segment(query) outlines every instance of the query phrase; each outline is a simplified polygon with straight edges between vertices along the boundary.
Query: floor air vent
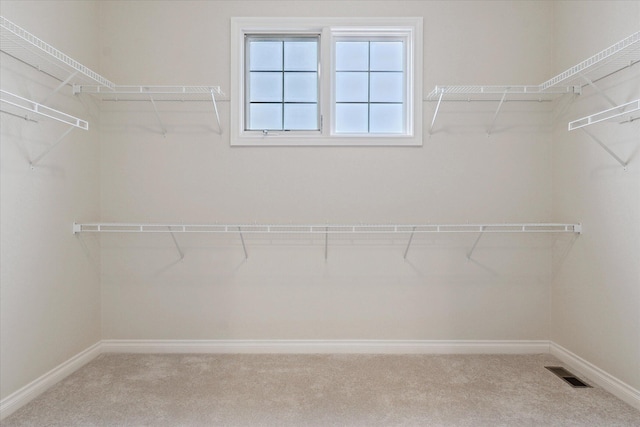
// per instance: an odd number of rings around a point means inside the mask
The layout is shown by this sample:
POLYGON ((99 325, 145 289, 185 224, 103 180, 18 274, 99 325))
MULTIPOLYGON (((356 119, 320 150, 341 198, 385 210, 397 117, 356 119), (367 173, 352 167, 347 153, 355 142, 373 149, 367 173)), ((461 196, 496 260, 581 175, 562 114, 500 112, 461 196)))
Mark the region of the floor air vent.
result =
POLYGON ((547 369, 562 379, 570 385, 575 388, 590 388, 591 386, 581 380, 569 371, 562 367, 552 366, 547 366, 546 369, 547 369))

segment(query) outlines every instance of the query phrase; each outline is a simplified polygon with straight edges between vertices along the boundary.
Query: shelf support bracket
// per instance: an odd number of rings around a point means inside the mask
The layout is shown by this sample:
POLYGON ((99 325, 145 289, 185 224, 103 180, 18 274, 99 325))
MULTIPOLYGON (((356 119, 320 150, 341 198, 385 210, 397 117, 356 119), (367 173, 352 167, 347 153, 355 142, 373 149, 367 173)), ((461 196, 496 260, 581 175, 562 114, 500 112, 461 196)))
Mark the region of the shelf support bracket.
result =
POLYGON ((470 260, 472 255, 480 240, 484 233, 484 226, 481 226, 480 231, 480 233, 473 244, 471 248, 466 255, 467 259, 470 260))
POLYGON ((615 108, 618 104, 614 101, 607 95, 591 80, 586 76, 585 75, 581 75, 583 78, 588 84, 590 86, 601 96, 606 100, 615 108))
POLYGON ((325 227, 325 243, 324 252, 325 262, 328 258, 328 237, 329 233, 328 231, 328 227, 325 227))
POLYGON ((610 155, 626 170, 627 164, 628 163, 624 161, 618 156, 609 148, 601 141, 595 136, 584 128, 580 128, 584 132, 599 145, 610 155))
POLYGON ((40 102, 40 104, 45 105, 47 101, 69 83, 78 73, 78 71, 74 71, 68 78, 63 81, 48 95, 40 102))
POLYGON ((487 136, 490 136, 497 119, 499 113, 503 104, 505 101, 507 95, 507 91, 505 91, 502 96, 497 108, 495 112, 491 123, 487 131, 487 136))
POLYGON ((61 136, 42 153, 37 157, 29 162, 32 169, 34 168, 37 163, 41 160, 61 142, 74 128, 75 127, 69 127, 61 136))
POLYGON ((161 119, 156 105, 154 100, 152 96, 149 97, 149 98, 152 105, 158 122, 160 126, 161 130, 163 136, 166 137, 167 130, 166 129, 163 124, 161 119))
POLYGON ((1 112, 17 118, 22 119, 28 122, 38 123, 38 121, 32 118, 27 114, 23 116, 18 114, 12 113, 8 111, 0 110, 1 112))
POLYGON ((168 227, 170 234, 178 252, 180 256, 180 259, 183 260, 185 255, 184 254, 180 247, 174 234, 170 227, 168 227))
POLYGON ((243 250, 245 257, 245 259, 248 259, 248 254, 246 248, 245 242, 244 240, 242 231, 240 226, 238 226, 238 230, 243 250))
POLYGON ((222 128, 219 114, 217 104, 215 97, 215 94, 213 90, 211 90, 211 96, 214 110, 217 123, 218 127, 218 133, 221 135, 223 131, 222 128))
POLYGON ((415 225, 412 229, 412 231, 407 244, 406 249, 405 249, 403 258, 406 260, 409 249, 412 243, 413 238, 415 233, 416 228, 415 225))
POLYGON ((432 133, 435 122, 441 103, 443 97, 444 91, 441 91, 439 95, 438 101, 436 106, 429 130, 429 135, 433 134, 432 133))

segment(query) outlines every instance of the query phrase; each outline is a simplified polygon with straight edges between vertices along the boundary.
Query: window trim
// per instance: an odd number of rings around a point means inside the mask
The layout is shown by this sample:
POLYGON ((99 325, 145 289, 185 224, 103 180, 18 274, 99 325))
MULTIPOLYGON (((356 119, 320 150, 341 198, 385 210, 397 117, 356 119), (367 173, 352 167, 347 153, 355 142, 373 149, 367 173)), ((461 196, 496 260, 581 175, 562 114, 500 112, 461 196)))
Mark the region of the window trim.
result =
POLYGON ((265 18, 257 17, 243 18, 233 17, 231 21, 231 97, 230 102, 231 128, 230 146, 422 146, 422 18, 265 18), (320 34, 320 53, 321 63, 319 71, 320 89, 318 94, 321 118, 321 131, 310 131, 264 132, 244 130, 245 88, 245 34, 283 35, 320 34), (406 75, 407 83, 405 107, 413 111, 406 115, 408 134, 342 134, 334 132, 334 76, 335 62, 333 45, 335 38, 348 37, 377 35, 404 37, 407 42, 406 75))

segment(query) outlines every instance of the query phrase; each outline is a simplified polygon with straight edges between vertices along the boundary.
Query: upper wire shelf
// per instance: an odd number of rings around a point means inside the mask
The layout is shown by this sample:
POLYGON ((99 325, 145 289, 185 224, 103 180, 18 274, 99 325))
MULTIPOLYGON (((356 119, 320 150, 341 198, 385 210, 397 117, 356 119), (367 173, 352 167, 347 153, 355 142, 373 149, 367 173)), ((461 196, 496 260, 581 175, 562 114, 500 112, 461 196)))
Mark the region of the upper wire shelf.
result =
POLYGON ((508 100, 548 100, 566 93, 580 93, 582 85, 596 81, 615 72, 640 62, 640 32, 637 32, 554 77, 538 85, 485 86, 473 85, 462 85, 436 86, 427 97, 427 101, 450 100, 493 100, 498 101, 502 100, 504 95, 508 96, 508 100))
POLYGON ((564 85, 582 85, 590 81, 594 82, 615 72, 640 62, 640 31, 601 51, 582 62, 572 67, 540 85, 541 89, 545 90, 552 87, 564 85))
POLYGON ((107 87, 96 85, 74 85, 73 90, 74 94, 85 93, 94 95, 104 101, 129 101, 148 100, 151 98, 155 101, 212 101, 212 95, 224 96, 224 94, 219 86, 154 86, 116 85, 112 87, 107 87))
POLYGON ((69 125, 69 128, 39 155, 29 161, 32 170, 36 164, 46 156, 74 129, 78 128, 84 130, 88 130, 88 122, 44 105, 19 96, 4 90, 0 90, 0 99, 2 106, 1 111, 28 120, 36 121, 30 117, 31 114, 50 119, 69 125))
POLYGON ((471 85, 445 86, 437 85, 427 96, 428 101, 439 100, 441 97, 447 100, 472 101, 484 100, 493 101, 501 101, 506 95, 511 100, 523 101, 527 100, 546 101, 567 93, 574 93, 574 87, 554 87, 543 91, 538 85, 471 85))
POLYGON ((15 112, 7 111, 12 114, 28 119, 28 114, 33 114, 55 120, 71 126, 77 128, 88 130, 88 122, 78 118, 19 96, 4 90, 0 90, 0 101, 5 105, 5 109, 15 110, 15 112), (27 114, 23 117, 21 113, 27 114))
POLYGON ((214 112, 217 125, 217 132, 222 134, 222 128, 216 100, 216 95, 224 95, 219 86, 152 86, 121 85, 110 87, 106 87, 98 85, 73 85, 73 94, 86 93, 98 97, 103 101, 148 101, 152 103, 162 134, 166 136, 167 130, 161 118, 155 103, 158 101, 207 101, 212 102, 214 112))
MULTIPOLYGON (((638 99, 591 115, 573 121, 568 124, 568 130, 570 131, 582 128, 590 125, 620 117, 627 116, 629 117, 625 121, 633 121, 638 119, 638 117, 632 117, 631 114, 640 111, 640 99, 638 99)), ((637 114, 640 118, 640 113, 637 114)))
POLYGON ((97 84, 112 88, 114 84, 102 76, 83 65, 0 15, 0 50, 13 57, 32 66, 37 69, 50 75, 61 81, 76 84, 97 84))

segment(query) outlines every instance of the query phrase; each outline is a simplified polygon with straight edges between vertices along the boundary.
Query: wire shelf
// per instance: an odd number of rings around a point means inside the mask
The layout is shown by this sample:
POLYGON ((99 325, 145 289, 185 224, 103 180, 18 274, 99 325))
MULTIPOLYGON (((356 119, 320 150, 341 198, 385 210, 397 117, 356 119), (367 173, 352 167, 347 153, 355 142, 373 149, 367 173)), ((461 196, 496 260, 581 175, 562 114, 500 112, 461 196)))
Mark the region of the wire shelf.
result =
POLYGON ((147 101, 151 99, 155 101, 212 101, 212 95, 221 96, 225 96, 219 86, 152 86, 118 85, 110 87, 91 85, 76 85, 73 89, 74 93, 85 93, 94 95, 104 101, 147 101))
MULTIPOLYGON (((595 114, 578 119, 569 123, 568 126, 568 130, 570 131, 588 126, 597 123, 628 115, 632 113, 640 111, 640 99, 639 99, 618 106, 613 108, 602 111, 595 114)), ((640 113, 635 117, 628 116, 630 117, 626 121, 633 121, 640 117, 640 113)))
POLYGON ((29 113, 44 117, 60 122, 64 123, 73 127, 88 130, 88 122, 46 106, 3 90, 0 90, 0 100, 2 104, 2 111, 27 119, 29 113), (21 115, 27 113, 24 117, 21 115))
POLYGON ((438 85, 427 96, 427 101, 436 101, 440 99, 450 101, 501 101, 504 96, 506 101, 549 101, 561 95, 574 92, 574 87, 555 87, 543 90, 537 85, 464 85, 442 86, 438 85))
POLYGON ((114 87, 113 83, 25 30, 0 15, 0 50, 11 56, 16 58, 62 81, 78 84, 97 84, 108 87, 114 87))
POLYGON ((547 223, 476 224, 365 224, 351 225, 329 224, 302 225, 282 224, 216 224, 136 223, 73 223, 73 233, 212 233, 275 234, 402 234, 439 233, 581 233, 581 224, 547 223))
POLYGON ((446 100, 451 101, 459 100, 470 101, 487 100, 491 101, 510 100, 524 101, 529 100, 550 100, 558 96, 569 93, 580 93, 581 87, 589 82, 593 82, 634 64, 640 62, 640 32, 636 32, 630 36, 554 77, 538 85, 506 85, 498 86, 462 85, 436 86, 429 94, 426 99, 430 101, 446 100))
POLYGON ((640 30, 626 38, 580 63, 572 67, 540 85, 541 89, 544 90, 557 86, 568 85, 582 85, 586 83, 585 78, 593 82, 634 64, 640 61, 640 30))

